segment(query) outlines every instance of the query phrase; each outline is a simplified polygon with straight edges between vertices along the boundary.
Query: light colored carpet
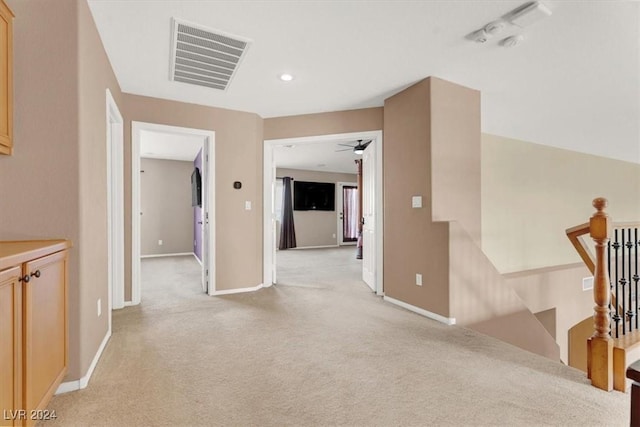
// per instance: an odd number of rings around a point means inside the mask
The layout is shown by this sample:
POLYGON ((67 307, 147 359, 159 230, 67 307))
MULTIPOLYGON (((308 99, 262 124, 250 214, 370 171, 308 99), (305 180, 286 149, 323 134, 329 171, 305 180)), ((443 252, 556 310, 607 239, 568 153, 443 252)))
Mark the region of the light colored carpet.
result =
POLYGON ((336 425, 363 426, 513 426, 517 425, 598 426, 624 426, 629 424, 629 396, 618 392, 605 393, 592 387, 581 372, 461 327, 445 326, 382 301, 359 280, 360 267, 352 249, 279 251, 279 285, 258 292, 210 298, 200 293, 198 272, 194 273, 187 259, 146 260, 143 272, 154 272, 144 284, 142 305, 114 312, 114 333, 87 389, 54 397, 49 408, 57 410, 58 419, 45 425, 82 426, 325 426, 336 425))

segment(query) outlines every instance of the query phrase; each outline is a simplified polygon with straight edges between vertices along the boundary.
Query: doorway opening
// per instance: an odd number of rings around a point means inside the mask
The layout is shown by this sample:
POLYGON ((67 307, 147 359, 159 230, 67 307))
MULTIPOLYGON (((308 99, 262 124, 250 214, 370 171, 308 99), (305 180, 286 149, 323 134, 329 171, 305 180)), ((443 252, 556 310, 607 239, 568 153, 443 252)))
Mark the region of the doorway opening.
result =
MULTIPOLYGON (((278 245, 279 213, 280 206, 276 204, 277 189, 280 185, 277 180, 279 176, 276 171, 275 150, 314 145, 324 145, 328 151, 337 144, 342 145, 356 141, 371 140, 365 151, 366 155, 363 171, 367 171, 368 179, 364 178, 362 191, 364 198, 369 204, 369 209, 362 212, 367 227, 363 225, 363 249, 366 256, 362 259, 362 279, 377 295, 383 295, 383 262, 382 193, 382 160, 380 155, 382 148, 382 131, 362 132, 270 140, 266 140, 264 144, 263 192, 264 202, 263 220, 264 224, 263 270, 264 274, 263 281, 265 287, 277 283, 276 249, 278 245), (365 239, 365 232, 369 233, 365 239)), ((341 246, 338 242, 342 232, 336 228, 336 212, 331 212, 332 220, 333 247, 341 246)), ((353 176, 348 180, 339 180, 339 182, 354 182, 353 176)), ((318 163, 317 156, 313 162, 318 163)), ((356 169, 354 164, 354 174, 356 169)))
POLYGON ((200 266, 199 279, 202 291, 212 296, 215 292, 215 191, 214 152, 215 135, 213 131, 139 122, 132 122, 132 285, 131 294, 132 304, 139 304, 142 298, 141 273, 141 258, 170 258, 189 257, 193 265, 200 266))

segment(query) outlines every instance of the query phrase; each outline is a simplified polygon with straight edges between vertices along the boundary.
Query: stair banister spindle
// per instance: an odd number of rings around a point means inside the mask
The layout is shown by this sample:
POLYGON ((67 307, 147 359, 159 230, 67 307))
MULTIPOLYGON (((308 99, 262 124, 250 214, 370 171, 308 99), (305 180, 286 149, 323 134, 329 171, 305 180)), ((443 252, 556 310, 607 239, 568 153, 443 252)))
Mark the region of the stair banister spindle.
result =
POLYGON ((617 228, 614 232, 614 241, 612 245, 614 252, 614 276, 613 283, 615 287, 615 303, 614 307, 616 312, 612 316, 615 323, 615 337, 619 339, 619 323, 623 317, 620 316, 619 309, 620 302, 619 295, 619 272, 618 261, 619 257, 618 254, 620 247, 618 239, 618 231, 617 228))
POLYGON ((605 249, 610 236, 611 223, 610 219, 604 211, 607 205, 607 200, 603 198, 595 198, 592 205, 597 209, 590 219, 590 236, 594 240, 596 256, 593 293, 595 305, 594 310, 594 333, 589 342, 590 356, 590 371, 591 381, 594 386, 610 392, 613 388, 613 342, 609 333, 610 329, 609 306, 610 299, 609 276, 605 249))
POLYGON ((629 321, 629 332, 631 332, 633 328, 633 319, 635 314, 633 309, 632 290, 631 282, 632 280, 632 251, 633 245, 631 235, 631 230, 630 227, 627 231, 627 239, 626 243, 628 259, 627 260, 627 269, 628 273, 626 276, 628 285, 628 309, 626 313, 627 317, 629 321))
POLYGON ((633 282, 635 283, 636 299, 636 329, 638 329, 638 317, 640 317, 640 313, 637 312, 640 310, 640 307, 638 307, 638 280, 640 280, 640 276, 638 276, 638 249, 640 249, 640 241, 638 241, 638 227, 636 227, 633 232, 633 240, 635 244, 635 250, 636 254, 635 259, 635 273, 633 276, 633 282))
MULTIPOLYGON (((626 245, 625 238, 625 230, 621 228, 621 251, 620 264, 621 276, 618 283, 622 286, 622 314, 621 318, 622 322, 622 334, 625 335, 626 333, 626 318, 625 314, 626 310, 626 301, 625 297, 626 293, 625 263, 625 249, 626 245)), ((618 230, 616 230, 616 242, 618 241, 617 236, 618 230)), ((616 267, 618 264, 618 260, 616 257, 616 267)), ((617 273, 615 278, 618 278, 617 273)), ((616 268, 616 272, 618 271, 616 268)))

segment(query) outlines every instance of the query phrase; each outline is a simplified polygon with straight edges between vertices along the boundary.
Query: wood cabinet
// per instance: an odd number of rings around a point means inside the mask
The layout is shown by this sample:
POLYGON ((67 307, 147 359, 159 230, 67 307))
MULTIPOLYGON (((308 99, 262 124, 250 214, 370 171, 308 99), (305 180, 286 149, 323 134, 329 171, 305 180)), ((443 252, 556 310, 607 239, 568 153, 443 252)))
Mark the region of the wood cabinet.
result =
POLYGON ((13 33, 12 28, 13 14, 3 0, 0 0, 0 154, 12 154, 13 148, 13 33))
POLYGON ((16 408, 22 408, 21 378, 20 373, 22 369, 22 291, 20 279, 22 270, 19 266, 0 271, 0 373, 0 411, 2 411, 0 425, 12 426, 21 424, 7 416, 6 411, 16 408))
POLYGON ((0 242, 0 373, 0 426, 29 426, 35 424, 67 372, 68 350, 67 289, 67 266, 69 241, 51 241, 0 242))

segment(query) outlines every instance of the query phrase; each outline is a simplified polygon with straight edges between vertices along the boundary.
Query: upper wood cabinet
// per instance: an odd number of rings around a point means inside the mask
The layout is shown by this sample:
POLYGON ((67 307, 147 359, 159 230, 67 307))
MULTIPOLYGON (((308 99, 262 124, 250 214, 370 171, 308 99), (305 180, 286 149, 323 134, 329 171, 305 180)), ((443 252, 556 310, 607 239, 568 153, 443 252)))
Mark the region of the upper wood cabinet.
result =
POLYGON ((0 154, 12 154, 13 146, 13 66, 13 45, 12 28, 13 14, 3 0, 0 0, 0 154))

